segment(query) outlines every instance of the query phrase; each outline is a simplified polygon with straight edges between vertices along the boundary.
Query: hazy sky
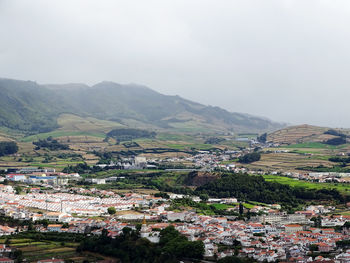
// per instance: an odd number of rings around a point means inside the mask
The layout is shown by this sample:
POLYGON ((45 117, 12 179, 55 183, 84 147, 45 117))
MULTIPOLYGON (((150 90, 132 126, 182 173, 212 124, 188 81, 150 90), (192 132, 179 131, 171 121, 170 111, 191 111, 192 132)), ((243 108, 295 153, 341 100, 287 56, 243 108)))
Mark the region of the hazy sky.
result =
POLYGON ((147 0, 133 1, 45 0, 0 0, 0 76, 48 83, 84 82, 92 85, 105 79, 121 83, 134 83, 143 84, 165 94, 177 95, 206 104, 221 106, 231 111, 244 112, 267 117, 274 120, 298 124, 305 123, 350 128, 350 1, 324 0, 258 0, 254 1, 216 0, 147 0))

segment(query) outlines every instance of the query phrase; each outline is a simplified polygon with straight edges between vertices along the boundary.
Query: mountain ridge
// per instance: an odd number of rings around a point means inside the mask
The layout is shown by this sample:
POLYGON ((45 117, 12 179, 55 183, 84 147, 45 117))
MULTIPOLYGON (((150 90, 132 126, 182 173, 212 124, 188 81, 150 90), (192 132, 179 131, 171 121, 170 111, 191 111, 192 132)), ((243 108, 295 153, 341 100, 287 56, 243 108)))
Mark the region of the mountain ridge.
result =
POLYGON ((286 125, 275 122, 268 119, 242 113, 231 112, 216 106, 207 106, 178 96, 166 95, 159 93, 146 86, 134 84, 120 84, 109 81, 104 81, 91 86, 81 83, 59 84, 39 84, 35 82, 0 78, 0 125, 9 128, 33 134, 52 130, 58 127, 57 120, 58 116, 65 113, 74 114, 84 117, 92 117, 104 120, 114 120, 128 126, 143 126, 154 129, 164 129, 194 132, 208 131, 213 132, 259 132, 276 130, 286 125))

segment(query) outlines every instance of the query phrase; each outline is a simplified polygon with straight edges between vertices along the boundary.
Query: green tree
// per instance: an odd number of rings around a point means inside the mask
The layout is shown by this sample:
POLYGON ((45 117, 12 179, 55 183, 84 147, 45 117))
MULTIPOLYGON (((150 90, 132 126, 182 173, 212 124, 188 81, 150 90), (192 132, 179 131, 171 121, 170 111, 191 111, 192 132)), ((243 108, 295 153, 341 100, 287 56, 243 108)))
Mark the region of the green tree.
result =
POLYGON ((254 153, 249 153, 244 155, 240 157, 239 158, 239 162, 242 163, 250 163, 255 162, 260 160, 261 156, 262 155, 258 152, 252 152, 254 153))
POLYGON ((315 252, 313 251, 318 251, 318 246, 315 244, 311 244, 309 247, 310 251, 315 252))
POLYGON ((114 215, 116 212, 116 208, 114 207, 109 207, 107 210, 110 215, 114 215))
POLYGON ((204 202, 208 201, 209 197, 208 194, 200 194, 200 196, 199 196, 202 201, 204 202))
POLYGON ((244 207, 242 203, 240 201, 239 206, 239 214, 242 215, 243 215, 244 209, 244 207))
POLYGON ((2 156, 16 153, 18 151, 18 147, 16 143, 14 142, 0 142, 0 156, 2 156))
POLYGON ((22 186, 21 188, 18 184, 16 187, 15 185, 15 190, 16 194, 20 194, 22 191, 22 186))

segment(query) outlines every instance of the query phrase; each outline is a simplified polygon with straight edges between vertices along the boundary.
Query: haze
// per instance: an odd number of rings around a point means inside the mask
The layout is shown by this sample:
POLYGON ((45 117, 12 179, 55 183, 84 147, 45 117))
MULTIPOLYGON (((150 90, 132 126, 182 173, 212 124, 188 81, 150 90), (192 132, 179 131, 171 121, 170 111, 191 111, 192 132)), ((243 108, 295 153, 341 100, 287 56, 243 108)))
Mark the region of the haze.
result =
POLYGON ((220 106, 231 111, 242 112, 268 117, 273 120, 297 124, 305 123, 333 127, 350 127, 350 121, 348 117, 350 92, 350 29, 350 2, 333 0, 297 1, 278 0, 272 1, 175 0, 143 1, 89 1, 85 0, 34 1, 0 0, 0 77, 31 80, 41 83, 67 83, 78 82, 92 84, 105 80, 121 83, 140 83, 165 94, 177 95, 206 104, 220 106))

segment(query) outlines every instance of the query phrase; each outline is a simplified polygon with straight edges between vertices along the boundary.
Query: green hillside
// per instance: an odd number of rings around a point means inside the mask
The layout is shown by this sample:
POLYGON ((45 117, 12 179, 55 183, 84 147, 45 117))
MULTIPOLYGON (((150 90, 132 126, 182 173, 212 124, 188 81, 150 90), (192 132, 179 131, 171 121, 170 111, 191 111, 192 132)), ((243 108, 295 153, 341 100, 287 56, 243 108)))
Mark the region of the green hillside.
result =
POLYGON ((178 96, 169 96, 161 94, 143 86, 135 85, 122 85, 111 82, 103 82, 90 87, 84 84, 40 85, 34 82, 4 79, 0 79, 0 126, 16 130, 20 130, 28 134, 33 134, 51 131, 59 127, 57 120, 62 113, 73 114, 86 118, 91 117, 101 120, 111 121, 127 127, 138 128, 172 130, 191 132, 239 132, 250 131, 257 132, 273 130, 283 127, 283 125, 261 118, 240 113, 232 113, 218 107, 207 106, 184 99, 178 96))

